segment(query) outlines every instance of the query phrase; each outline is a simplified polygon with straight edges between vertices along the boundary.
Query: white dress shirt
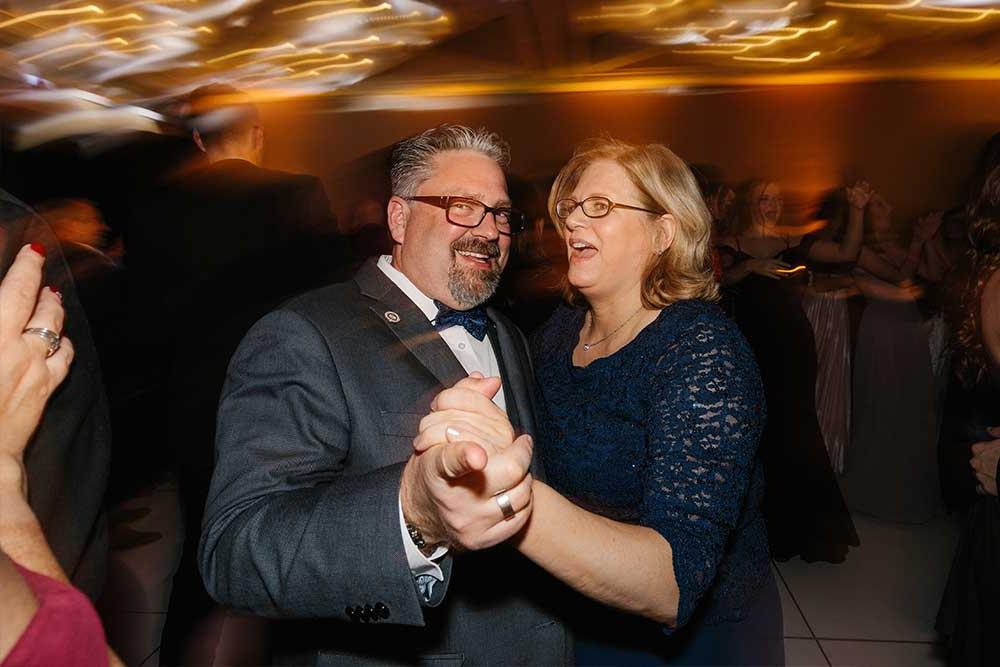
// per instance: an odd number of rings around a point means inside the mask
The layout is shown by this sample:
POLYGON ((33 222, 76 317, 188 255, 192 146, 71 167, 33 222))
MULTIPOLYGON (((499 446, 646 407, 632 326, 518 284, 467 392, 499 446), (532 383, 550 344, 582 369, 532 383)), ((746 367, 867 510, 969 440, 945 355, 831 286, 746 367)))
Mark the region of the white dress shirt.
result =
MULTIPOLYGON (((460 325, 437 331, 465 370, 470 373, 477 371, 486 377, 500 377, 499 366, 488 335, 481 342, 473 337, 460 325)), ((438 547, 429 558, 423 555, 412 541, 407 530, 400 500, 399 505, 399 521, 408 563, 414 577, 421 575, 429 575, 440 581, 444 580, 443 572, 437 562, 448 552, 446 547, 438 547)), ((391 256, 384 255, 379 258, 377 266, 420 310, 430 322, 435 319, 438 311, 432 299, 423 294, 405 275, 393 266, 391 256)), ((502 386, 492 401, 506 412, 507 410, 502 386)))

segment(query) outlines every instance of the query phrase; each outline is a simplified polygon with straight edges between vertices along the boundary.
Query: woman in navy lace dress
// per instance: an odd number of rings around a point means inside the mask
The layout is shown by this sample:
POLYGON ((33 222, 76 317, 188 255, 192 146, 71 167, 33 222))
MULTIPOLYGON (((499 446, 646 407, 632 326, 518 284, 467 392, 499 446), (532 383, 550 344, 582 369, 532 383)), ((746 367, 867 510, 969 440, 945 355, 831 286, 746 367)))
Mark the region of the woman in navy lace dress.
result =
MULTIPOLYGON (((661 145, 635 146, 604 138, 582 145, 558 176, 549 197, 549 210, 566 244, 569 260, 568 291, 573 307, 560 307, 534 337, 533 354, 539 389, 536 455, 541 457, 548 479, 531 481, 530 518, 512 542, 520 552, 555 577, 552 601, 576 632, 576 665, 783 665, 781 608, 771 569, 766 530, 760 508, 763 478, 756 450, 765 417, 763 389, 753 355, 739 331, 713 302, 719 293, 711 270, 709 215, 687 165, 661 145)), ((449 410, 458 441, 474 439, 479 413, 449 410)), ((438 439, 421 434, 414 443, 419 451, 438 439)))
POLYGON ((533 481, 531 518, 515 542, 519 550, 566 585, 558 602, 577 633, 577 664, 783 664, 780 602, 770 568, 766 531, 760 509, 763 476, 756 451, 765 416, 763 390, 753 356, 741 335, 714 303, 718 289, 711 274, 709 217, 689 169, 672 153, 660 145, 634 146, 607 139, 584 144, 557 177, 548 206, 565 240, 569 259, 568 282, 573 307, 560 307, 535 338, 533 350, 540 390, 538 450, 547 472, 547 482, 533 481))

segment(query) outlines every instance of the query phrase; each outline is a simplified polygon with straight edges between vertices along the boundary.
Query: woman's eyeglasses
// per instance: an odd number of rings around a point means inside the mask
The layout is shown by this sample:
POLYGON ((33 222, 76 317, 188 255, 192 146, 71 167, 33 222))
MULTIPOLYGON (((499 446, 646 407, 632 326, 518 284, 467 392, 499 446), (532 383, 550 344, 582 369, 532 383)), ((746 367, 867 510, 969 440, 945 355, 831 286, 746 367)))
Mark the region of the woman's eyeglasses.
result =
POLYGON ((641 211, 656 215, 664 215, 665 211, 657 211, 640 207, 617 203, 606 197, 600 196, 591 196, 579 202, 571 198, 560 199, 555 206, 556 215, 561 219, 566 219, 578 206, 588 218, 602 218, 608 215, 616 208, 641 211))

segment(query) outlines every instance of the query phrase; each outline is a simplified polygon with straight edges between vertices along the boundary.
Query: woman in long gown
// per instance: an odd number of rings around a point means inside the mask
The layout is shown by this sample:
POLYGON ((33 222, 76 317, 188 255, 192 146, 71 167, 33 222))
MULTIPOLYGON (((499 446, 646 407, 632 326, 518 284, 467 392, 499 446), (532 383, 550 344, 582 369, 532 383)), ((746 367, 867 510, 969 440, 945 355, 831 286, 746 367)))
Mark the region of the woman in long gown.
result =
POLYGON ((723 283, 735 293, 737 323, 751 345, 760 366, 765 389, 769 416, 760 445, 766 480, 764 508, 772 554, 781 561, 798 555, 808 561, 843 562, 849 548, 860 543, 831 466, 817 416, 815 399, 817 367, 816 348, 812 327, 802 308, 802 295, 807 277, 806 265, 811 261, 844 263, 856 260, 862 241, 863 211, 869 192, 865 183, 851 189, 852 211, 843 241, 839 243, 813 235, 796 235, 794 228, 780 227, 783 202, 780 188, 773 182, 758 182, 747 188, 743 229, 736 235, 721 239, 719 247, 724 269, 723 283))
POLYGON ((854 363, 854 404, 851 445, 841 483, 850 508, 887 520, 909 523, 923 523, 942 512, 937 465, 938 416, 936 383, 931 362, 930 343, 918 302, 921 290, 910 282, 917 275, 924 244, 937 230, 940 216, 923 217, 915 226, 912 243, 902 247, 891 227, 891 207, 879 193, 873 196, 867 212, 873 240, 865 246, 865 255, 855 273, 855 281, 867 301, 858 329, 854 363), (901 283, 883 279, 896 277, 901 283), (876 262, 886 268, 877 271, 876 262))

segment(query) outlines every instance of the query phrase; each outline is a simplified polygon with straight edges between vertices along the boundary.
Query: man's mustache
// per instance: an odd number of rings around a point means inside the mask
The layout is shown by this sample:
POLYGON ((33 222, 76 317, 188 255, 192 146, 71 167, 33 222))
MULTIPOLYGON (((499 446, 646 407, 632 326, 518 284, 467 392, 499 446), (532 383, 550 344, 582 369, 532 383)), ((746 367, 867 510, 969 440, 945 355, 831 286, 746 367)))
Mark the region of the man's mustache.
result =
POLYGON ((498 258, 500 254, 499 246, 497 242, 491 242, 473 238, 461 239, 452 244, 451 249, 455 252, 459 251, 476 253, 485 255, 493 259, 498 258))

